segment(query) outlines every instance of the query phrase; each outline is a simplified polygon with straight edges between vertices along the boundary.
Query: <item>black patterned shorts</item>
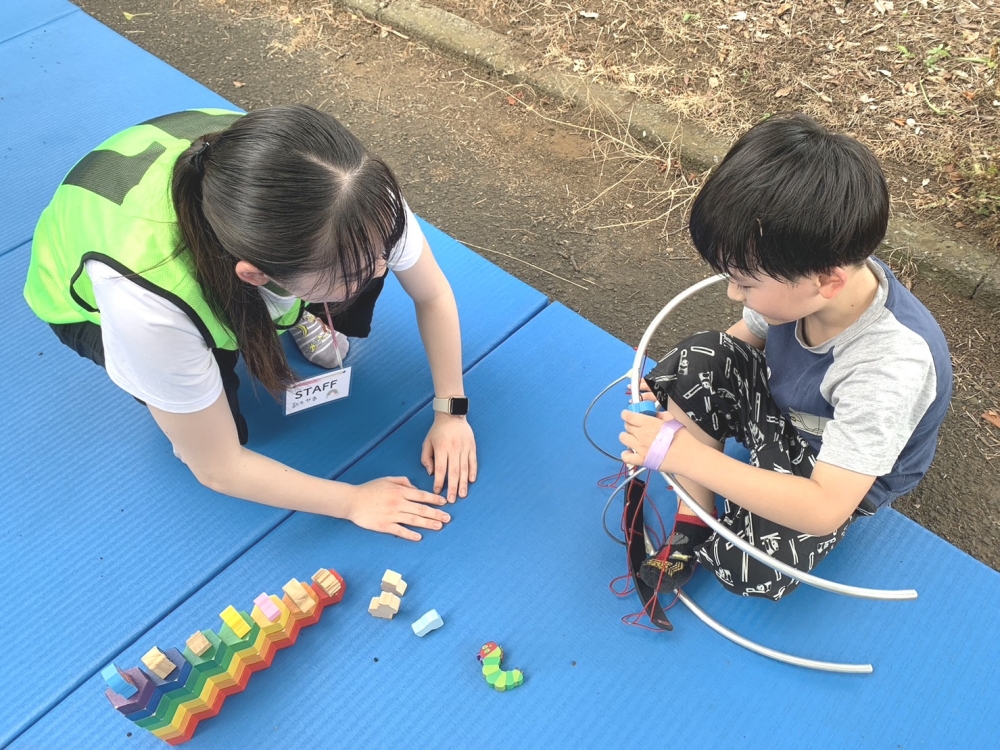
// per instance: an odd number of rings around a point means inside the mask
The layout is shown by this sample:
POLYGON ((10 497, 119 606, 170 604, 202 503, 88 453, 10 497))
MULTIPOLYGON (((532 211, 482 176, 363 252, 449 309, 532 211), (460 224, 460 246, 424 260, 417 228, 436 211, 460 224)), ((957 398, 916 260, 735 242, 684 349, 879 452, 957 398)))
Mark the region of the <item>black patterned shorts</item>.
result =
MULTIPOLYGON (((747 447, 752 466, 808 478, 816 463, 815 452, 780 411, 769 393, 765 355, 754 347, 725 333, 710 330, 690 337, 668 353, 645 380, 664 409, 669 397, 710 436, 722 442, 731 436, 747 447)), ((808 573, 841 541, 858 512, 833 534, 813 536, 781 526, 726 500, 721 521, 738 536, 777 560, 808 573)), ((800 583, 761 563, 715 534, 695 551, 699 562, 708 569, 733 593, 778 600, 800 583)))

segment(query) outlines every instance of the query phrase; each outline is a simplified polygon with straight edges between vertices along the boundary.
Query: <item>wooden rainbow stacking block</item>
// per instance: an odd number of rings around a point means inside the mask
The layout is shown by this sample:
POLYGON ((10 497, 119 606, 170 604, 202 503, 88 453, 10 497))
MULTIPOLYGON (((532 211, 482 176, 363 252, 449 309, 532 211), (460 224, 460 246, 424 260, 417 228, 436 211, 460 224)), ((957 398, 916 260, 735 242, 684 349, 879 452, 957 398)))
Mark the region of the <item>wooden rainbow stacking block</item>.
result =
POLYGON ((183 650, 152 648, 144 655, 141 666, 121 671, 112 663, 100 672, 107 683, 106 695, 114 708, 125 717, 171 745, 179 745, 191 739, 200 721, 217 715, 227 697, 245 689, 251 674, 271 666, 276 651, 295 643, 301 628, 316 623, 326 607, 340 602, 345 592, 344 579, 333 570, 321 568, 307 584, 293 578, 284 586, 282 598, 264 593, 256 598, 250 614, 230 606, 220 614, 222 624, 217 633, 210 630, 197 631, 188 640, 183 650))

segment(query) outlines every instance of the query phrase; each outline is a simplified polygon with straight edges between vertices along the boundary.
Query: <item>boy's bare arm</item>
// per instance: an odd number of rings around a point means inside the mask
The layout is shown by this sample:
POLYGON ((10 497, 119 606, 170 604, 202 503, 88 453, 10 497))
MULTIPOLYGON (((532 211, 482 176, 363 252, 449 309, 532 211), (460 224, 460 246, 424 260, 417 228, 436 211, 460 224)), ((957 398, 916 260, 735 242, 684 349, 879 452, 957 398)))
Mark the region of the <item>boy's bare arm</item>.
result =
MULTIPOLYGON (((681 430, 676 437, 659 469, 683 476, 774 522, 806 534, 821 535, 832 533, 850 517, 874 483, 875 477, 860 474, 825 463, 817 463, 811 478, 807 479, 751 466, 731 458, 700 442, 688 430, 681 430)), ((640 465, 659 429, 662 419, 671 419, 668 411, 654 417, 623 411, 627 432, 622 434, 621 440, 630 450, 621 455, 629 464, 640 465)))
POLYGON ((740 319, 739 321, 730 327, 727 331, 728 334, 749 344, 760 350, 764 349, 765 341, 751 332, 744 320, 740 319))

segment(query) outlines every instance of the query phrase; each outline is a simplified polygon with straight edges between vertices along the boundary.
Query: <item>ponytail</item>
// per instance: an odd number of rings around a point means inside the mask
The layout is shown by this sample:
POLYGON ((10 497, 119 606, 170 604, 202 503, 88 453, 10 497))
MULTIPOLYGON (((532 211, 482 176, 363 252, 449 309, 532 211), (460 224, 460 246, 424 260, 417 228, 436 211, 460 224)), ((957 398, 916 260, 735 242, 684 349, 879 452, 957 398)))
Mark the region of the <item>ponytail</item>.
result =
POLYGON ((250 373, 270 392, 276 396, 295 380, 278 338, 278 333, 262 296, 257 288, 236 276, 235 267, 238 259, 226 251, 213 230, 202 209, 202 178, 212 167, 212 144, 220 134, 212 133, 197 139, 176 161, 173 172, 172 197, 183 240, 194 259, 197 280, 213 312, 233 331, 250 373))
POLYGON ((286 105, 251 112, 233 122, 226 130, 200 137, 176 161, 173 177, 173 200, 183 238, 194 259, 198 281, 214 313, 233 330, 251 374, 276 396, 294 379, 260 290, 236 277, 235 266, 241 258, 286 289, 309 282, 320 297, 340 285, 351 299, 372 280, 380 259, 386 259, 405 233, 406 221, 403 199, 393 173, 384 162, 370 154, 351 131, 329 115, 304 105, 286 105))

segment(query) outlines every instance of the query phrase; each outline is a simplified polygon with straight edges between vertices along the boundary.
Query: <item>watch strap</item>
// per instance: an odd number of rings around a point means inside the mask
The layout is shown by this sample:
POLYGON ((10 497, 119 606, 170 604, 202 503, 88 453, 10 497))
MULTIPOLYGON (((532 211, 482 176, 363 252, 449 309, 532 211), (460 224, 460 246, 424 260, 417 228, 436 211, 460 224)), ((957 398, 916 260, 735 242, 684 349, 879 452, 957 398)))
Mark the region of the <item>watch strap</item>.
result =
POLYGON ((435 397, 432 401, 432 409, 435 411, 449 414, 463 416, 468 414, 468 397, 459 397, 441 398, 435 397))

